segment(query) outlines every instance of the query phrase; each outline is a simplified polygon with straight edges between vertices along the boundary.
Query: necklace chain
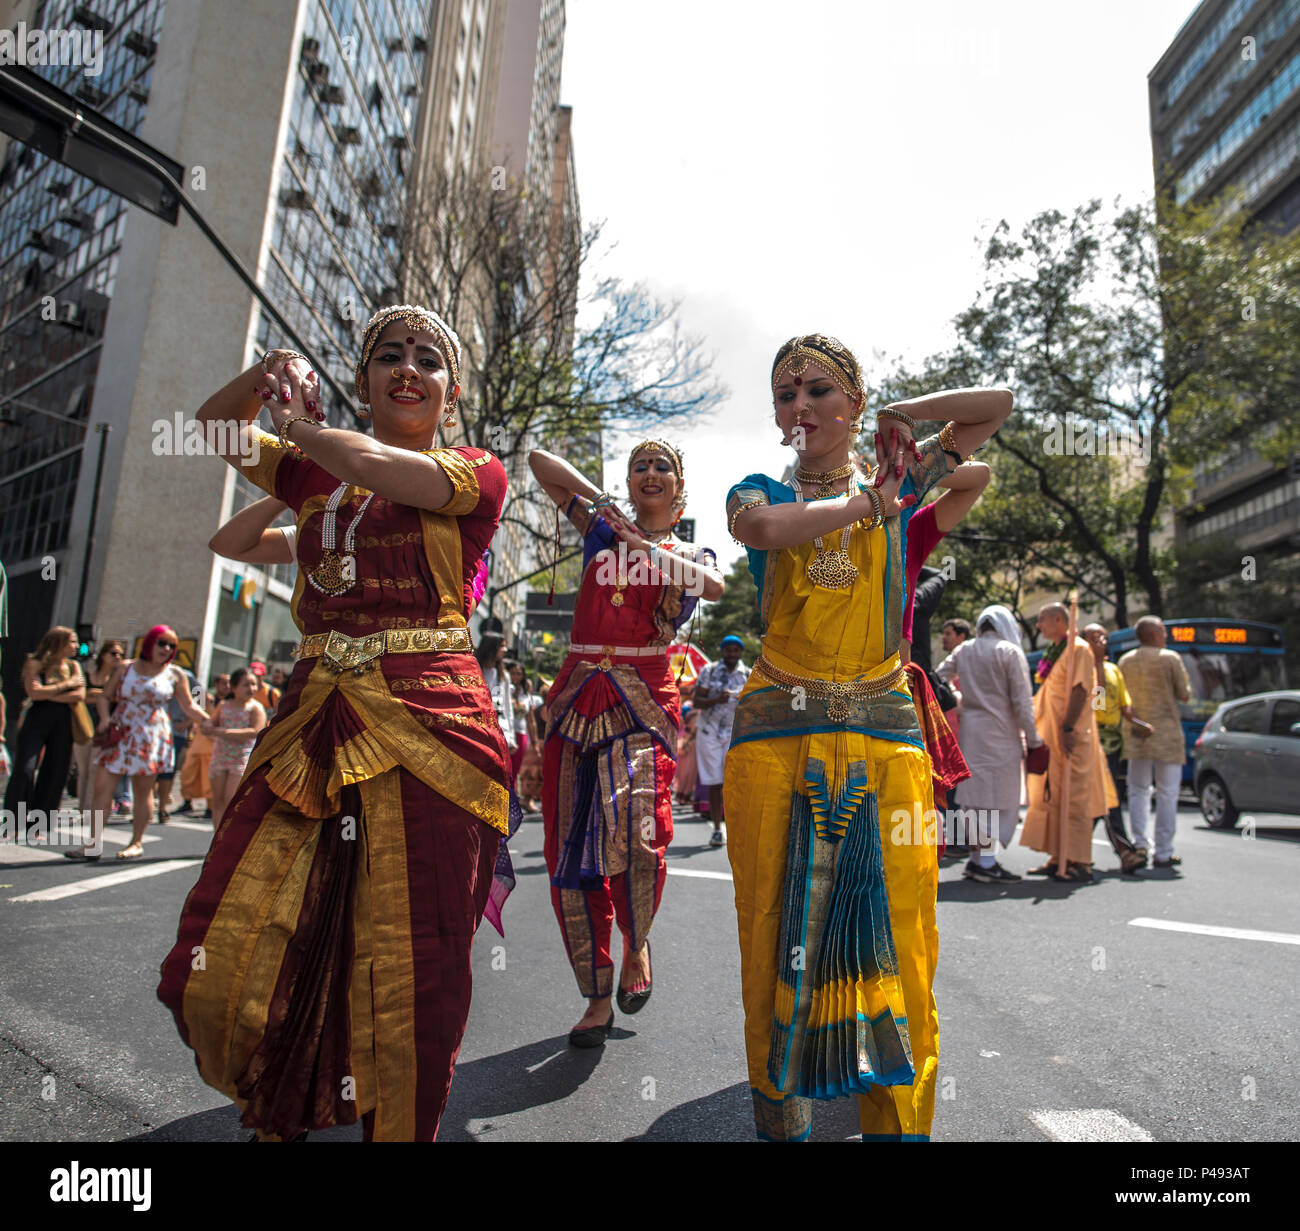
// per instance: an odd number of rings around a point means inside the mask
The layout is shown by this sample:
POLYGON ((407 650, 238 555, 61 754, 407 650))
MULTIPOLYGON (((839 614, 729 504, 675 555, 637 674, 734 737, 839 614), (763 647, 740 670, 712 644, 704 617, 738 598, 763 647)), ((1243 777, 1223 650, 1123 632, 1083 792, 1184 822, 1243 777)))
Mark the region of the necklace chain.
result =
POLYGON ((373 492, 368 494, 345 531, 341 556, 336 551, 338 510, 350 485, 343 481, 332 494, 324 510, 321 535, 322 558, 317 568, 308 572, 308 581, 321 593, 332 595, 343 593, 355 583, 355 568, 349 580, 343 562, 354 557, 357 528, 374 496, 373 492))

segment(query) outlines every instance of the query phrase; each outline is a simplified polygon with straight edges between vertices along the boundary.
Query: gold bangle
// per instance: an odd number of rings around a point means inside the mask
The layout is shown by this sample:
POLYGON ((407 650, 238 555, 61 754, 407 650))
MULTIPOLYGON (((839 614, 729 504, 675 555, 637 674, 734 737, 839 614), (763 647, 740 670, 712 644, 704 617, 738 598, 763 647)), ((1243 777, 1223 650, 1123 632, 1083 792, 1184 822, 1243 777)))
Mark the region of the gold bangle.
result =
POLYGON ((858 519, 858 526, 866 532, 882 526, 884 521, 883 508, 883 499, 878 490, 872 486, 868 486, 865 492, 871 499, 874 510, 874 515, 868 522, 867 518, 858 519))
POLYGON ((938 437, 938 443, 943 451, 959 458, 959 462, 970 461, 974 454, 970 454, 963 458, 955 440, 952 421, 948 421, 940 431, 938 437))
POLYGON ((280 440, 284 447, 299 456, 303 456, 303 449, 287 437, 287 430, 293 423, 301 421, 318 427, 321 425, 308 416, 303 415, 291 417, 281 424, 278 434, 280 440))
POLYGON ((281 348, 274 348, 266 351, 262 357, 261 364, 264 374, 269 374, 270 363, 282 358, 286 363, 289 359, 298 358, 307 363, 307 357, 298 352, 281 348))
POLYGON ((728 519, 728 532, 735 542, 743 544, 735 535, 735 523, 740 514, 750 509, 766 505, 767 501, 763 499, 755 499, 738 506, 730 515, 728 519))
POLYGON ((877 413, 877 420, 883 417, 892 417, 899 420, 907 425, 914 437, 918 426, 916 420, 908 414, 902 411, 888 407, 880 409, 877 413))

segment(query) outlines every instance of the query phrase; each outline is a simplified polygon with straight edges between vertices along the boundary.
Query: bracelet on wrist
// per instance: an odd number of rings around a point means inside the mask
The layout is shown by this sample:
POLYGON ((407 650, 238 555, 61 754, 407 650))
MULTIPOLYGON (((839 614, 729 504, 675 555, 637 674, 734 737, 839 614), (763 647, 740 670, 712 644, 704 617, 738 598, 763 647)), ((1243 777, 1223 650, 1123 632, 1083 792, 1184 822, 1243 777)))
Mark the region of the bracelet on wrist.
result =
POLYGON ((271 363, 279 361, 287 361, 294 358, 302 359, 307 363, 307 358, 299 352, 282 348, 274 348, 266 351, 262 356, 261 365, 264 374, 269 374, 271 363))
POLYGON ((298 456, 303 456, 303 450, 287 436, 287 430, 293 424, 301 421, 319 428, 320 424, 309 416, 301 415, 289 418, 281 424, 278 434, 280 441, 285 448, 298 456))
POLYGON ((886 417, 894 418, 904 423, 915 437, 918 422, 910 415, 900 410, 889 407, 884 407, 877 412, 877 420, 886 417))

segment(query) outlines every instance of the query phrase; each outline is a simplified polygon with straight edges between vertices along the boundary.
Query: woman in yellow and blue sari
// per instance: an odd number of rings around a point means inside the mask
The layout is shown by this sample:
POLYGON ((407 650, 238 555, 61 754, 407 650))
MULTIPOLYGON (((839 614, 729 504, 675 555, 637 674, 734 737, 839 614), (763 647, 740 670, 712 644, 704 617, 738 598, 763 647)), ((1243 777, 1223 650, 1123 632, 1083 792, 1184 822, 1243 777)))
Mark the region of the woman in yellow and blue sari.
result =
POLYGON ((932 987, 936 963, 937 819, 933 810, 931 768, 898 653, 905 594, 905 520, 911 507, 993 433, 1009 413, 1012 395, 1005 389, 946 391, 894 404, 879 412, 875 470, 864 478, 850 457, 865 403, 860 366, 850 351, 833 338, 817 334, 793 338, 778 350, 771 374, 777 424, 799 455, 791 484, 752 474, 730 490, 727 507, 730 531, 745 547, 758 591, 764 634, 762 652, 741 695, 725 769, 724 796, 740 938, 746 1047, 758 1137, 771 1140, 804 1140, 811 1133, 811 1099, 858 1094, 862 1140, 929 1140, 937 1065, 938 1019, 932 987), (918 444, 912 438, 917 421, 948 420, 941 432, 918 444))

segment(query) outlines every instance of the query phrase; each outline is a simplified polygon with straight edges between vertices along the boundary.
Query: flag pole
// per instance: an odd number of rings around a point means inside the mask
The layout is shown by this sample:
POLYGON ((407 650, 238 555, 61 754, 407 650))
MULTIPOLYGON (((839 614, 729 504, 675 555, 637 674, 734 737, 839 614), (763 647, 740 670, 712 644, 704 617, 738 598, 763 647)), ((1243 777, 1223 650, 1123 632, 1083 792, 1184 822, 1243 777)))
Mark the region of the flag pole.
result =
MULTIPOLYGON (((1070 767, 1071 755, 1067 752, 1063 759, 1063 775, 1060 792, 1060 810, 1058 824, 1058 846, 1057 875, 1062 878, 1068 875, 1069 864, 1067 859, 1071 777, 1070 767)), ((1072 692, 1072 658, 1074 653, 1078 619, 1077 590, 1071 589, 1069 596, 1070 604, 1066 645, 1061 666, 1065 673, 1066 684, 1065 703, 1067 713, 1072 692)))

